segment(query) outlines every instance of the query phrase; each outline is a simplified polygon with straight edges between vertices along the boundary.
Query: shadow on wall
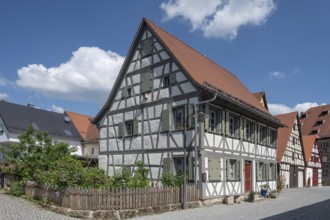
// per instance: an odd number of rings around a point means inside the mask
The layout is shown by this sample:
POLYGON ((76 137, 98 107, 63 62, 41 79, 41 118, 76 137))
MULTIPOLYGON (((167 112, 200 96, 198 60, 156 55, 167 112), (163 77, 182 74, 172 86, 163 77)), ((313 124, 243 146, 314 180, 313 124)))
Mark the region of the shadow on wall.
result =
MULTIPOLYGON (((273 216, 261 219, 264 220, 280 220, 287 219, 294 220, 292 219, 299 220, 308 220, 306 219, 315 220, 329 220, 330 218, 330 199, 322 202, 316 203, 312 205, 307 206, 290 211, 273 216)), ((306 199, 308 199, 308 195, 306 195, 306 199)))

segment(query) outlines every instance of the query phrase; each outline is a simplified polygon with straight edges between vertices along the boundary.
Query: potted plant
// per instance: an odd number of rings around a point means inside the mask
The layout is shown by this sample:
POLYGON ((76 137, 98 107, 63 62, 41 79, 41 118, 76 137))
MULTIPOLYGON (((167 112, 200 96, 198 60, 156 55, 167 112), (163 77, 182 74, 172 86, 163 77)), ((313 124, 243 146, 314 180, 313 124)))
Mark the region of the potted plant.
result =
POLYGON ((275 199, 278 195, 278 194, 277 190, 272 190, 269 194, 270 198, 274 198, 275 199))
POLYGON ((266 183, 262 185, 261 186, 261 196, 265 198, 266 198, 268 189, 269 189, 269 185, 270 184, 266 183))
POLYGON ((248 195, 247 201, 250 202, 254 202, 255 196, 256 193, 254 191, 250 191, 248 195))

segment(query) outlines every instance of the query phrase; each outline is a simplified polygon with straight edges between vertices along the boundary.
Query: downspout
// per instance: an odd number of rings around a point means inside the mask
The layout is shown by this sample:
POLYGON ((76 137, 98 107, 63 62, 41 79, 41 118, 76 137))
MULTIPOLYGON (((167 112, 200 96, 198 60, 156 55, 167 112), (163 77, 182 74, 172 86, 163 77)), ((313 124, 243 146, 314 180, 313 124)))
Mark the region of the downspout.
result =
POLYGON ((195 120, 194 118, 195 132, 195 164, 194 162, 195 166, 194 178, 195 180, 195 185, 197 185, 197 157, 198 153, 197 142, 198 141, 197 138, 197 133, 198 131, 197 126, 198 122, 197 117, 198 117, 197 112, 197 105, 200 105, 205 104, 211 102, 215 100, 217 96, 217 94, 215 93, 213 98, 208 100, 202 101, 194 104, 195 120))

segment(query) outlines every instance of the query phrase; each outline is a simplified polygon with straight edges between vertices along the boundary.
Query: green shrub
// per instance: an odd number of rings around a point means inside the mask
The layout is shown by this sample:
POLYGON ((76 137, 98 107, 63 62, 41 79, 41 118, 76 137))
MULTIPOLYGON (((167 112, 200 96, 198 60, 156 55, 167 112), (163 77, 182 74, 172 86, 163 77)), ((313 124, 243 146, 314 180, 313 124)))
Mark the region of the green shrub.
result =
POLYGON ((24 194, 22 184, 18 182, 13 182, 10 187, 10 194, 18 197, 24 194))
POLYGON ((185 177, 181 171, 178 171, 178 172, 175 176, 173 175, 169 172, 164 172, 162 175, 161 181, 164 186, 182 186, 184 182, 184 179, 185 177))

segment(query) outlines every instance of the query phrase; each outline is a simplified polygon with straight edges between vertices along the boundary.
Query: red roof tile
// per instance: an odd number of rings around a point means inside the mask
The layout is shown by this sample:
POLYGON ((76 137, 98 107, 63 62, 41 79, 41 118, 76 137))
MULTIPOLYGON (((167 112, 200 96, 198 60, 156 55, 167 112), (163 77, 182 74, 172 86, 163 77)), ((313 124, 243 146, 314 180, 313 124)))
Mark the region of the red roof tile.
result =
POLYGON ((190 76, 199 86, 204 87, 206 82, 211 85, 222 91, 226 94, 232 97, 240 100, 265 113, 269 113, 260 103, 256 98, 242 83, 236 76, 214 62, 191 47, 167 32, 159 27, 155 24, 148 20, 149 19, 144 18, 144 20, 150 28, 160 39, 164 43, 171 55, 177 59, 183 68, 190 76))
POLYGON ((298 112, 293 112, 291 113, 283 114, 275 116, 281 121, 281 122, 287 126, 288 127, 283 127, 278 129, 278 140, 277 157, 277 161, 280 162, 281 161, 284 154, 286 148, 288 144, 295 120, 296 119, 298 118, 298 112))

